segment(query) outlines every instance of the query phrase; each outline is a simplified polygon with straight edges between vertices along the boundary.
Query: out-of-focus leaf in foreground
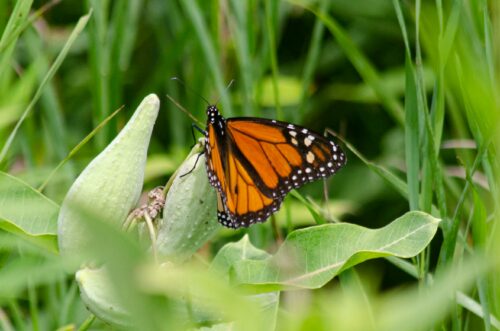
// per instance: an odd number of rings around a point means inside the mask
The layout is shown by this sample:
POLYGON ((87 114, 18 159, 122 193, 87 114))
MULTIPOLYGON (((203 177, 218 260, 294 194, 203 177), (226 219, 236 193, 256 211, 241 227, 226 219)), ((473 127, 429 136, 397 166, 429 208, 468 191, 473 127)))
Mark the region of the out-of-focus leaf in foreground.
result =
POLYGON ((306 305, 298 300, 290 303, 289 308, 294 313, 280 315, 280 330, 295 331, 310 329, 345 331, 390 331, 403 330, 407 331, 432 329, 433 325, 445 319, 454 305, 454 297, 458 290, 465 290, 472 285, 477 277, 485 272, 493 265, 494 261, 488 261, 477 255, 464 261, 462 265, 449 268, 439 274, 425 287, 416 285, 411 287, 379 295, 369 291, 365 292, 366 296, 360 295, 352 287, 327 289, 311 299, 312 301, 306 305))
POLYGON ((214 272, 207 272, 204 266, 192 264, 175 265, 166 263, 162 268, 155 265, 142 268, 137 274, 141 289, 146 292, 157 295, 163 295, 171 299, 184 300, 189 297, 192 309, 202 311, 214 316, 218 316, 221 322, 235 322, 235 330, 264 330, 264 318, 258 308, 259 304, 236 289, 232 287, 214 272))
MULTIPOLYGON (((252 245, 247 234, 240 241, 226 244, 218 253, 212 262, 211 269, 222 274, 222 278, 229 278, 230 270, 231 266, 238 261, 249 259, 254 260, 263 260, 270 257, 271 255, 264 251, 259 249, 252 245)), ((260 309, 260 317, 264 320, 265 330, 274 330, 276 323, 279 302, 280 294, 277 290, 274 292, 257 294, 248 296, 248 298, 257 304, 260 309)))

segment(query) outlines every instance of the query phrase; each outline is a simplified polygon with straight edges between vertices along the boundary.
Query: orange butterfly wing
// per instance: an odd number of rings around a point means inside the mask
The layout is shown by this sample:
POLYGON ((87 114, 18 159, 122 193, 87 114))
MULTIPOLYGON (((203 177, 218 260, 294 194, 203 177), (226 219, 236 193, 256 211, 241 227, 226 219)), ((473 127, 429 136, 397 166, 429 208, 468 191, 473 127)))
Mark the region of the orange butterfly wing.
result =
POLYGON ((235 118, 224 120, 215 107, 211 114, 209 106, 209 123, 207 127, 205 151, 207 162, 207 170, 210 182, 218 190, 218 218, 223 225, 234 228, 265 221, 270 215, 278 210, 286 194, 292 189, 314 180, 326 177, 334 173, 346 163, 345 156, 340 147, 320 135, 302 127, 279 121, 256 118, 235 118))

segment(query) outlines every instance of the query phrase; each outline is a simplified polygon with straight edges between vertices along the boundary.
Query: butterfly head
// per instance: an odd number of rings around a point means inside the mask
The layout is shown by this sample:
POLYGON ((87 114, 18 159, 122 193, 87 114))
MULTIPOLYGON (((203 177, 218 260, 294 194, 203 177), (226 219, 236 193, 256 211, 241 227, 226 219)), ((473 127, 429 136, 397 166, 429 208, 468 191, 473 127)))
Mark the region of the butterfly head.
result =
POLYGON ((207 114, 208 121, 213 124, 219 120, 220 120, 221 116, 218 110, 217 106, 213 105, 209 105, 206 110, 207 114))

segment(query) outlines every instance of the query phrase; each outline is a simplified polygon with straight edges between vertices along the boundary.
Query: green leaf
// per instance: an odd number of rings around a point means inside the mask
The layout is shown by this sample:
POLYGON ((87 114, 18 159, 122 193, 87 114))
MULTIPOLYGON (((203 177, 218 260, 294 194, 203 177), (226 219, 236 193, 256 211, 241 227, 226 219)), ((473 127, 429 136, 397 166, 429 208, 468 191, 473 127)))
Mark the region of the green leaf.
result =
POLYGON ((212 262, 211 267, 216 270, 225 274, 228 273, 232 265, 237 262, 243 260, 263 260, 267 258, 271 257, 271 255, 264 251, 259 249, 252 245, 247 234, 240 241, 233 243, 229 243, 220 249, 212 262))
POLYGON ((0 171, 0 228, 13 233, 19 234, 33 242, 46 248, 52 251, 57 251, 56 237, 57 227, 57 217, 59 210, 59 206, 54 202, 27 184, 16 178, 0 171))
POLYGON ((318 288, 324 285, 334 277, 344 270, 366 260, 380 257, 393 256, 407 258, 415 256, 426 247, 436 232, 440 220, 422 212, 415 211, 407 213, 381 229, 369 229, 356 225, 346 223, 336 224, 327 224, 294 231, 288 237, 275 255, 265 260, 243 260, 233 264, 233 280, 242 285, 253 285, 249 288, 265 291, 287 288, 318 288))

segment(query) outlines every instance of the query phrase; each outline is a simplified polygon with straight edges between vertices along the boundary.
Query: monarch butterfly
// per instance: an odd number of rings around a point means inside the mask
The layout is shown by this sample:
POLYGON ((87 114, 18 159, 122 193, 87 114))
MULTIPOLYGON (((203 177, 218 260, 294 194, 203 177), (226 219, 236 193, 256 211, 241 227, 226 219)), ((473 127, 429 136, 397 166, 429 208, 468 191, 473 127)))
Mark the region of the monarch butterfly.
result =
POLYGON ((279 209, 284 198, 288 192, 308 182, 327 177, 337 172, 346 162, 345 154, 338 145, 319 134, 297 125, 270 119, 245 117, 224 119, 215 105, 209 105, 206 111, 208 116, 206 130, 201 130, 205 136, 204 152, 209 183, 217 189, 217 212, 218 220, 222 225, 231 228, 247 227, 255 223, 263 222, 279 209))

